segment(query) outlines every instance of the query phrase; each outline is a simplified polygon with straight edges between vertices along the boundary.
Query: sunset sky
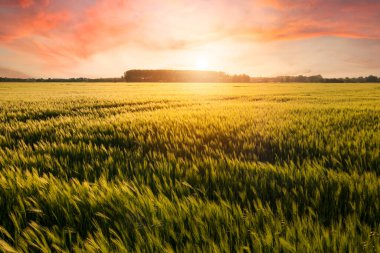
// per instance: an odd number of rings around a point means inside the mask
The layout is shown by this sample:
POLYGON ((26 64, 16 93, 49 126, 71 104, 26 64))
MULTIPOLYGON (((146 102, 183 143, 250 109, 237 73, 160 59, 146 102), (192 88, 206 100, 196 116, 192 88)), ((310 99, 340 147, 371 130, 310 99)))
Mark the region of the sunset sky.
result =
POLYGON ((380 75, 380 0, 201 0, 4 0, 0 0, 0 76, 19 77, 119 77, 124 71, 130 69, 204 69, 225 71, 232 74, 239 73, 246 73, 253 76, 302 75, 321 74, 326 77, 358 76, 371 74, 380 75))

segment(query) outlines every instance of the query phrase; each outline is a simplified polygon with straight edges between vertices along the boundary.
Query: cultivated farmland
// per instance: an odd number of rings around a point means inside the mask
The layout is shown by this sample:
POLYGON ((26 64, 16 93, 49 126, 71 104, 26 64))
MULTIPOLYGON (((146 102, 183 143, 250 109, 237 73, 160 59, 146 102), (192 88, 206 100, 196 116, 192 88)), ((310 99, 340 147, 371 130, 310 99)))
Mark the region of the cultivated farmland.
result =
POLYGON ((270 84, 94 83, 1 83, 0 89, 0 248, 5 252, 227 252, 380 252, 380 84, 270 84))

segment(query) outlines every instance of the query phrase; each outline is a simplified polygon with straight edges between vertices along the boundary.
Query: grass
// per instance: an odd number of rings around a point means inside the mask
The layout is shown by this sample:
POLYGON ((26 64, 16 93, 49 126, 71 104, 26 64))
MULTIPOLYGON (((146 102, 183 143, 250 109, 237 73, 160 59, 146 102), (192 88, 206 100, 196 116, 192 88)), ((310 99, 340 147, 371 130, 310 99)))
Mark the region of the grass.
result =
POLYGON ((380 84, 180 84, 62 83, 1 83, 0 89, 0 249, 4 252, 128 252, 133 251, 156 252, 380 252, 380 84))

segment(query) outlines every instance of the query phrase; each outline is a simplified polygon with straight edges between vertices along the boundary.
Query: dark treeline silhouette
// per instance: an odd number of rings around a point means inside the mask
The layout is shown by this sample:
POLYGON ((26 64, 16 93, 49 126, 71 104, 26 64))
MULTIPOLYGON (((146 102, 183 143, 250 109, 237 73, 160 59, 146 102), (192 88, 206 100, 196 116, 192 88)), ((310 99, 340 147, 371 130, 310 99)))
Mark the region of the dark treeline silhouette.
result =
POLYGON ((265 83, 275 82, 280 83, 298 82, 299 83, 380 83, 380 77, 372 75, 365 77, 357 77, 351 78, 347 77, 343 78, 325 78, 321 75, 305 76, 301 75, 297 76, 260 77, 251 77, 245 74, 237 75, 230 75, 223 72, 215 71, 182 70, 181 70, 128 70, 121 77, 109 78, 46 78, 14 78, 0 77, 0 82, 216 82, 265 83))
POLYGON ((123 74, 123 79, 128 82, 250 82, 250 77, 244 74, 240 75, 229 75, 223 72, 213 71, 182 70, 128 70, 123 74))
POLYGON ((324 77, 320 75, 308 76, 298 75, 300 76, 289 76, 267 77, 251 77, 250 80, 252 82, 275 82, 286 83, 291 82, 314 83, 375 83, 380 82, 380 77, 379 77, 372 75, 365 77, 355 77, 351 78, 347 77, 343 78, 324 78, 324 77))

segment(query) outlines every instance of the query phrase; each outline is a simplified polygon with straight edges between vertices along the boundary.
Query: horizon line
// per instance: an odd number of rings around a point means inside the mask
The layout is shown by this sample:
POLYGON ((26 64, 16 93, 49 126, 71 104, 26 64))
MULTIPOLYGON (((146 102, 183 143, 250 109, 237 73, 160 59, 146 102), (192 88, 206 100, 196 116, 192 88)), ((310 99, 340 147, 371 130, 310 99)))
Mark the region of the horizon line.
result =
MULTIPOLYGON (((292 77, 320 77, 324 79, 345 79, 349 78, 350 79, 371 77, 376 77, 380 78, 380 74, 379 76, 373 74, 358 76, 342 76, 326 77, 321 74, 306 75, 302 74, 290 75, 283 75, 261 76, 255 76, 244 73, 238 73, 231 74, 231 73, 219 70, 210 70, 188 69, 164 69, 160 68, 156 69, 139 69, 135 68, 133 69, 126 70, 123 74, 129 71, 166 71, 189 72, 222 73, 229 76, 240 76, 244 75, 254 79, 260 79, 258 78, 267 79, 271 78, 292 77)), ((42 80, 51 79, 60 79, 64 80, 77 79, 87 79, 91 80, 104 79, 124 79, 120 76, 116 77, 117 76, 109 77, 90 77, 86 76, 68 77, 40 77, 32 76, 26 77, 6 76, 2 76, 0 73, 0 79, 10 79, 29 80, 44 79, 42 80)))

